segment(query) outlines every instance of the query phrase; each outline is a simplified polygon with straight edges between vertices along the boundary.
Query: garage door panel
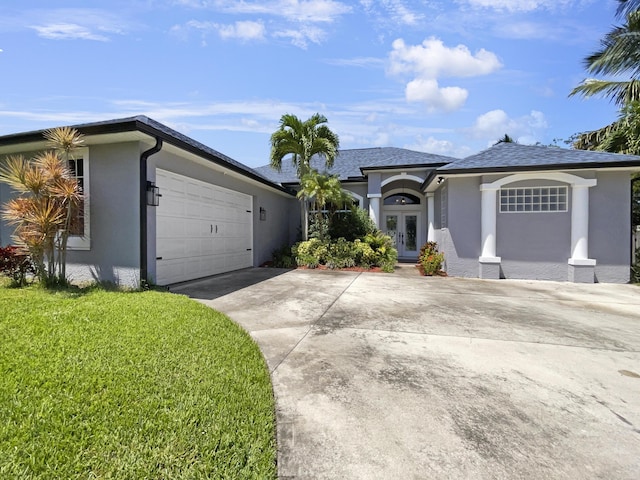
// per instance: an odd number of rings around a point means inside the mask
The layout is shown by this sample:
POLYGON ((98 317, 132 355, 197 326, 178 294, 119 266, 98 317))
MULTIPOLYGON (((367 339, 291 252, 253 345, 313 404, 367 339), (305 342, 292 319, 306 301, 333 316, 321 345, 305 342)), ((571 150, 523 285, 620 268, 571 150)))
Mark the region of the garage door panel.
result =
POLYGON ((253 262, 252 243, 252 197, 248 195, 162 170, 156 170, 156 181, 163 195, 156 212, 157 218, 157 232, 156 247, 158 259, 156 263, 157 284, 173 283, 252 266, 253 262))

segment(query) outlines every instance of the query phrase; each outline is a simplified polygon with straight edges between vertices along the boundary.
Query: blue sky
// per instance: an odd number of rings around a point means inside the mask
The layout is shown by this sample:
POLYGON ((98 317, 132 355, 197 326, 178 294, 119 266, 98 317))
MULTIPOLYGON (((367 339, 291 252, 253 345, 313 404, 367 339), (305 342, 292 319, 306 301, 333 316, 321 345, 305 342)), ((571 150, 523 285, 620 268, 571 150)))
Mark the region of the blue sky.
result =
POLYGON ((344 148, 392 146, 460 157, 485 149, 506 133, 523 143, 551 144, 553 140, 609 124, 616 116, 616 108, 605 99, 567 98, 571 89, 586 77, 582 59, 597 48, 601 37, 616 23, 614 0, 362 0, 358 1, 314 0, 229 1, 225 0, 3 0, 0 10, 0 134, 144 114, 162 122, 252 167, 268 163, 269 137, 284 112, 306 118, 318 111, 326 116, 344 148))

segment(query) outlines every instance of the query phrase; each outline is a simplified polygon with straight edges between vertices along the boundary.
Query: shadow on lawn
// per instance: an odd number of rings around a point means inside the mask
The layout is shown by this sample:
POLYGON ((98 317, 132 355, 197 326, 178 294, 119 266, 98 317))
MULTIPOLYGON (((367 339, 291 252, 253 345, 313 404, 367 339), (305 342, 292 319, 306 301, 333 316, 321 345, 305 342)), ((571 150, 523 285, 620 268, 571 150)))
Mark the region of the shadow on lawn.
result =
POLYGON ((192 298, 212 300, 278 276, 291 271, 290 269, 254 267, 204 278, 187 282, 170 285, 165 288, 171 292, 186 295, 192 298))

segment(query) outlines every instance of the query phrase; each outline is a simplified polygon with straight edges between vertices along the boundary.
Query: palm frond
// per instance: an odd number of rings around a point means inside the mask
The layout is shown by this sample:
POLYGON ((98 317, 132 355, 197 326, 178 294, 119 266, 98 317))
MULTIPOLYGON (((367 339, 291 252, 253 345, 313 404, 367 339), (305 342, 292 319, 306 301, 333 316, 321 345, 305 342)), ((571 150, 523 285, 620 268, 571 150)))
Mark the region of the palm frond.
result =
POLYGON ((59 128, 49 129, 44 132, 44 136, 47 141, 48 148, 52 148, 59 151, 65 152, 65 154, 70 155, 75 150, 83 146, 84 144, 84 135, 80 133, 76 129, 69 127, 57 127, 59 128))
POLYGON ((597 95, 601 95, 612 100, 616 104, 622 106, 631 102, 640 101, 640 80, 618 81, 612 81, 593 79, 585 79, 583 82, 572 90, 569 96, 580 95, 585 97, 589 97, 597 95))

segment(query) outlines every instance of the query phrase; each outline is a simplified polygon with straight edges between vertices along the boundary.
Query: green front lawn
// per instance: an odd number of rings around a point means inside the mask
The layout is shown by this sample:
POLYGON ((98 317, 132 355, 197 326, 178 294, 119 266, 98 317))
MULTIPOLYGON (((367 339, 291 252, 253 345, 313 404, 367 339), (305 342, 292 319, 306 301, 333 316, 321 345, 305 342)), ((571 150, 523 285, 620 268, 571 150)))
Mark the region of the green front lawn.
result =
POLYGON ((276 479, 275 418, 270 378, 263 358, 250 336, 225 316, 184 297, 160 292, 119 292, 90 289, 73 292, 50 292, 36 287, 13 289, 0 286, 0 479, 61 478, 175 479, 179 478, 276 479))

